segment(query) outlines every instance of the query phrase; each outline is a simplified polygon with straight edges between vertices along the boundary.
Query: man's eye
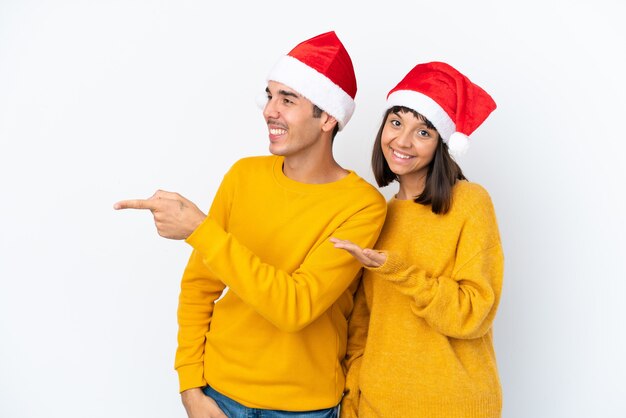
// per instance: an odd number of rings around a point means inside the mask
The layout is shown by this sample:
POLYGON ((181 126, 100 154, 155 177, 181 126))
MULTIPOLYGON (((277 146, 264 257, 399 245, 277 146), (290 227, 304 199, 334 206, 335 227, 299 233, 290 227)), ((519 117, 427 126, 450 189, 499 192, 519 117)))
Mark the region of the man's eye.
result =
POLYGON ((283 98, 283 103, 285 104, 289 104, 294 103, 290 100, 285 98, 284 100, 283 98))

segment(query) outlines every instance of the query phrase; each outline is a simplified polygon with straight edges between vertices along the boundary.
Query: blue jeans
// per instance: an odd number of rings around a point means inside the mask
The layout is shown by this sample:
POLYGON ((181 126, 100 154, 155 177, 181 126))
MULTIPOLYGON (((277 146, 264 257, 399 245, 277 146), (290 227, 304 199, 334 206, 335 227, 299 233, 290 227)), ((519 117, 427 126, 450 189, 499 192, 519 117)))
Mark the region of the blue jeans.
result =
POLYGON ((204 393, 215 401, 225 414, 230 418, 338 418, 338 407, 334 407, 327 409, 297 412, 274 410, 250 408, 244 406, 214 390, 209 385, 203 388, 204 393))

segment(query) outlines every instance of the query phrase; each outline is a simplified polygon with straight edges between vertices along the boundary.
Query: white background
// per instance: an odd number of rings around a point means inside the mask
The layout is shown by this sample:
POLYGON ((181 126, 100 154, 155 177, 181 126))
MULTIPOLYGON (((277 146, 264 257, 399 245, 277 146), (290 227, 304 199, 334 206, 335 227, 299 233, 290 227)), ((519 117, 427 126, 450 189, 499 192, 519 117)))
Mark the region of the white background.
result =
POLYGON ((470 152, 458 160, 469 178, 488 188, 496 206, 506 257, 505 287, 494 330, 507 418, 624 417, 626 332, 624 153, 626 109, 626 6, 620 0, 570 1, 390 1, 368 6, 366 1, 307 1, 238 2, 121 0, 115 1, 0 1, 0 417, 183 417, 173 365, 176 335, 176 309, 180 277, 190 249, 186 244, 157 237, 149 212, 114 212, 111 205, 119 199, 149 197, 157 188, 178 191, 207 210, 224 172, 239 157, 267 153, 267 132, 254 98, 265 88, 265 75, 275 61, 300 41, 334 28, 352 55, 359 83, 356 115, 334 144, 338 161, 372 181, 368 160, 387 92, 415 63, 441 59, 452 64, 492 94, 499 107, 473 137, 470 152))

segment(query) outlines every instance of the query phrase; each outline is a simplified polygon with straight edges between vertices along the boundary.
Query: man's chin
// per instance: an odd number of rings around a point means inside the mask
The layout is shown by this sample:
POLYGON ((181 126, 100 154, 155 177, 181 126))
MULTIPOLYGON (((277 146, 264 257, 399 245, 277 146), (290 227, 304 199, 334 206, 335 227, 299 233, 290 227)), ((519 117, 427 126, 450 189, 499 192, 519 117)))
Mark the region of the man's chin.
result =
POLYGON ((274 155, 279 156, 285 156, 286 154, 286 150, 282 147, 272 144, 270 144, 269 147, 269 152, 274 155))

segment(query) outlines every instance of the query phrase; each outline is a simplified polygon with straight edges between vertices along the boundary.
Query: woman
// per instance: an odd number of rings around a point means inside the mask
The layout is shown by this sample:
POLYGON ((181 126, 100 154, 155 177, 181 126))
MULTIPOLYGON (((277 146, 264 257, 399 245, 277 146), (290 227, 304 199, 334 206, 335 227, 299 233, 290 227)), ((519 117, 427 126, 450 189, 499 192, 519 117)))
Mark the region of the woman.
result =
POLYGON ((376 138, 371 162, 378 186, 385 186, 395 180, 399 183, 398 193, 389 201, 387 219, 375 249, 362 249, 348 241, 332 238, 336 247, 348 251, 366 267, 350 321, 348 354, 345 363, 347 370, 347 390, 341 409, 341 417, 491 418, 501 416, 501 392, 492 340, 492 324, 499 301, 503 274, 503 254, 493 206, 488 193, 479 185, 466 180, 460 168, 450 155, 467 147, 468 137, 496 107, 490 96, 461 73, 445 63, 434 62, 415 66, 387 97, 388 108, 376 138))

